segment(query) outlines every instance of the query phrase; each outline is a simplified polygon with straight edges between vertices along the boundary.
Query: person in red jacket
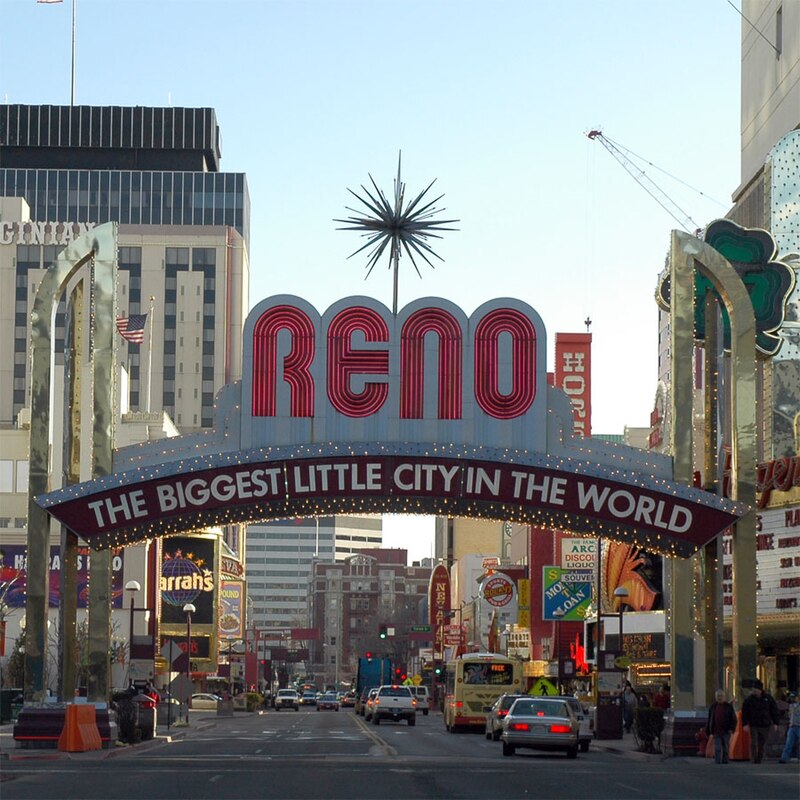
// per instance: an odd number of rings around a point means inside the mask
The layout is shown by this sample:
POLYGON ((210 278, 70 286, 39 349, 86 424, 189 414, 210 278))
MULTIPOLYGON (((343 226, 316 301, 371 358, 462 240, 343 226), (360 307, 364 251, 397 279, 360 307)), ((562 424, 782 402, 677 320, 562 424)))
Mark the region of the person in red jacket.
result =
POLYGON ((653 697, 652 705, 654 708, 658 708, 664 711, 668 710, 670 707, 670 688, 669 684, 663 684, 658 693, 653 697))

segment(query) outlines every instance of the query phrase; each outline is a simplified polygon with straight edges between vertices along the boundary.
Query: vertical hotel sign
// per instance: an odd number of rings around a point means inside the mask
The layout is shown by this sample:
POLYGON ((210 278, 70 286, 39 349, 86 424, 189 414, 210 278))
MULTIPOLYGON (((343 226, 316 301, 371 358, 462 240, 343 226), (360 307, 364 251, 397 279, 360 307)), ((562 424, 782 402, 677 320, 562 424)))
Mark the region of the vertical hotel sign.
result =
POLYGON ((569 333, 557 333, 555 339, 555 359, 554 382, 556 387, 561 389, 568 395, 573 411, 573 433, 581 438, 591 436, 591 334, 569 333))
POLYGON ((189 536, 178 536, 163 538, 160 586, 161 603, 160 632, 162 636, 185 637, 187 630, 187 615, 183 609, 186 604, 191 604, 196 608, 191 616, 192 646, 192 661, 215 660, 216 638, 219 621, 217 597, 218 553, 219 541, 217 537, 189 536))
POLYGON ((434 634, 434 660, 444 654, 445 640, 445 629, 450 621, 450 577, 445 565, 439 564, 434 569, 431 575, 429 586, 429 598, 430 620, 431 627, 434 634))

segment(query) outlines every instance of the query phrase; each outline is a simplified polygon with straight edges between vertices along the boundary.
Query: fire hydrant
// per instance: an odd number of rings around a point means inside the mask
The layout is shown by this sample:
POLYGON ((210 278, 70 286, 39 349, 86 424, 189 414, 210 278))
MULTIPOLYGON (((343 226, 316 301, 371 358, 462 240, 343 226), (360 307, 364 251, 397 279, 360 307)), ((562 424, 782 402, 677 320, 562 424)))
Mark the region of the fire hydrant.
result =
POLYGON ((701 727, 697 733, 695 737, 698 743, 698 749, 697 756, 705 757, 706 753, 706 749, 708 741, 708 736, 705 727, 701 727))

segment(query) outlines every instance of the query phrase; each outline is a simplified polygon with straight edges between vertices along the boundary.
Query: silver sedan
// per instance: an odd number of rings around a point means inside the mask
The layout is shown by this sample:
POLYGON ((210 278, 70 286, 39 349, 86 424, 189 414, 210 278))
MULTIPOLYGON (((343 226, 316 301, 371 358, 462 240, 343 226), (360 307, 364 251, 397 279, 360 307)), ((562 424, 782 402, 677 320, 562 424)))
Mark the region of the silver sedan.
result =
POLYGON ((568 758, 576 758, 578 753, 578 744, 579 724, 568 704, 563 699, 546 697, 521 697, 514 702, 502 723, 501 739, 503 744, 503 756, 512 756, 517 748, 564 751, 568 758))

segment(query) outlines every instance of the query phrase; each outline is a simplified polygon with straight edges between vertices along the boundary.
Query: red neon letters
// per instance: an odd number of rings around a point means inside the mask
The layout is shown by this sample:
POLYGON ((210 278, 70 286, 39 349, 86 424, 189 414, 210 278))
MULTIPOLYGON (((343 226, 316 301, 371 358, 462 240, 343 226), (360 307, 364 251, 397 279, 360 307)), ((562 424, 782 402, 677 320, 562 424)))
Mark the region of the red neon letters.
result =
MULTIPOLYGON (((368 417, 382 410, 392 391, 389 345, 393 334, 386 319, 375 309, 357 305, 346 307, 333 316, 325 333, 318 336, 314 322, 303 309, 282 303, 265 310, 254 324, 253 341, 252 413, 254 417, 278 416, 278 387, 281 379, 287 384, 290 396, 289 411, 292 417, 314 417, 315 381, 325 380, 329 404, 343 416, 358 418, 368 417), (313 369, 317 347, 324 334, 326 349, 325 371, 313 369), (278 335, 286 330, 290 344, 288 354, 279 354, 278 335)), ((536 394, 536 361, 537 333, 533 322, 520 310, 505 307, 489 309, 472 327, 475 332, 469 355, 465 355, 464 326, 445 308, 433 306, 414 309, 403 322, 399 334, 399 380, 396 393, 399 419, 422 419, 424 402, 425 338, 433 333, 438 341, 437 398, 436 413, 439 420, 462 420, 464 389, 473 387, 476 404, 490 417, 505 420, 522 416, 532 407, 536 394)))

